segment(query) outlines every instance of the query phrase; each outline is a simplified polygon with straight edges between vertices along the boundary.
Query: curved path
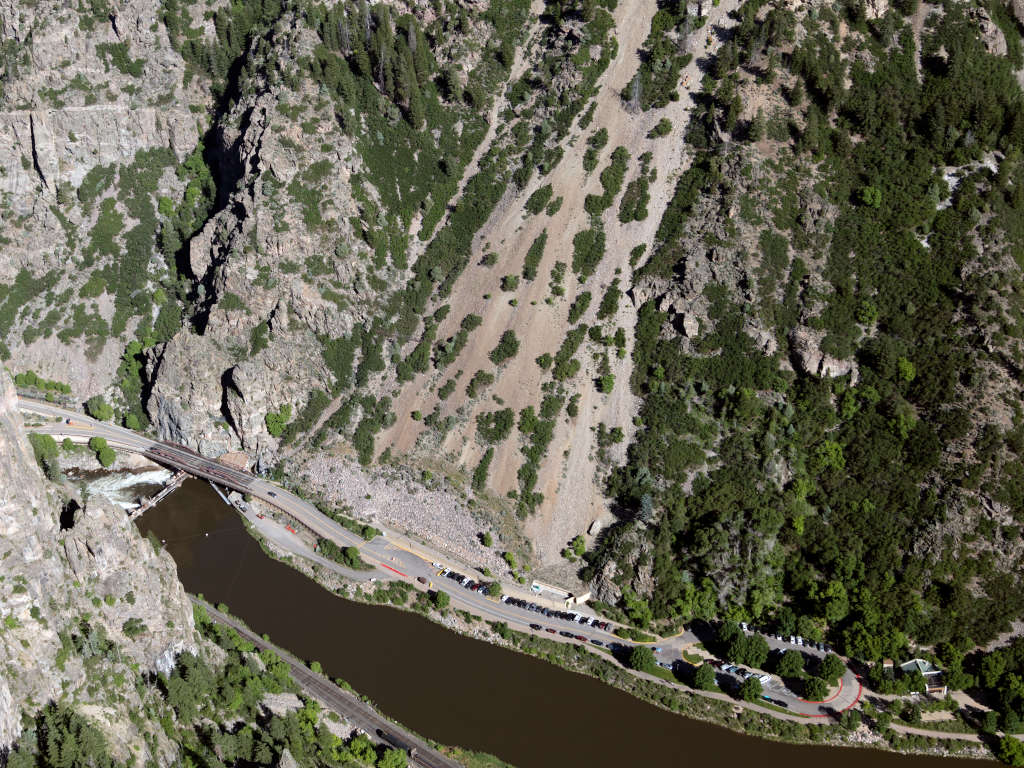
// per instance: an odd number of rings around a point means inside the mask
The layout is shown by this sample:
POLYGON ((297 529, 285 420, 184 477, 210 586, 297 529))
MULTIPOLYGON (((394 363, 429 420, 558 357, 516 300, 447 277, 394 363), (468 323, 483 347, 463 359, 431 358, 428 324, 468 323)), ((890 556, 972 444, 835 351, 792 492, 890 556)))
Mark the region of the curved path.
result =
MULTIPOLYGON (((454 605, 489 620, 505 622, 518 631, 535 633, 555 641, 580 643, 607 658, 609 644, 634 645, 612 634, 613 625, 606 630, 536 613, 469 590, 439 575, 443 562, 477 580, 484 579, 472 566, 453 562, 453 558, 391 530, 368 542, 319 511, 315 506, 287 490, 253 474, 227 466, 184 447, 154 439, 107 422, 98 421, 75 411, 25 397, 18 397, 18 409, 50 420, 27 426, 30 431, 85 444, 91 437, 103 437, 112 448, 138 453, 154 461, 251 495, 267 504, 277 508, 317 536, 331 540, 341 547, 357 547, 363 560, 374 566, 375 571, 350 571, 332 563, 327 566, 357 579, 406 579, 419 589, 436 588, 448 592, 454 605), (567 638, 558 632, 571 632, 567 638)), ((836 694, 826 702, 806 702, 788 690, 775 675, 764 687, 767 697, 784 705, 778 708, 758 707, 759 710, 785 719, 827 718, 858 704, 861 684, 848 669, 836 694)), ((284 550, 324 563, 301 538, 272 520, 246 515, 260 532, 284 550)), ((653 642, 656 659, 668 665, 678 662, 684 649, 698 643, 698 637, 688 630, 653 642)), ((514 583, 502 584, 503 592, 541 605, 545 600, 514 583)), ((718 675, 721 686, 738 685, 738 678, 723 672, 718 675)), ((793 648, 787 643, 768 637, 770 647, 793 648)), ((696 691, 711 697, 732 700, 726 694, 696 691)), ((819 651, 801 648, 808 655, 821 655, 819 651)))

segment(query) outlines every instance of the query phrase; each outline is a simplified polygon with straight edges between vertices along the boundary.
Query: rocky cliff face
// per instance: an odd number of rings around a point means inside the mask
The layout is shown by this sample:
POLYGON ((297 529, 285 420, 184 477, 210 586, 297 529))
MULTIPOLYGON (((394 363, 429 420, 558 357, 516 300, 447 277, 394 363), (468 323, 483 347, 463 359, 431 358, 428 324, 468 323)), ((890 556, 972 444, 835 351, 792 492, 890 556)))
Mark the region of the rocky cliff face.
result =
POLYGON ((120 511, 104 501, 75 499, 70 489, 45 480, 32 455, 9 377, 0 371, 0 559, 4 564, 0 583, 0 741, 0 748, 19 737, 22 711, 32 711, 53 698, 85 706, 117 746, 141 741, 128 722, 129 711, 137 706, 133 685, 114 682, 104 672, 125 672, 128 680, 134 679, 129 667, 168 672, 179 652, 198 648, 189 599, 177 579, 173 562, 167 553, 157 553, 120 511))
POLYGON ((18 369, 34 369, 52 379, 72 381, 85 397, 109 387, 125 342, 123 335, 152 321, 156 313, 144 310, 139 320, 127 312, 129 294, 148 289, 166 272, 165 260, 148 243, 148 253, 136 255, 131 274, 118 277, 118 261, 124 251, 137 250, 154 230, 153 212, 157 198, 180 199, 185 183, 170 170, 196 148, 206 97, 185 79, 185 63, 170 43, 157 1, 98 2, 79 7, 49 0, 30 4, 0 1, 0 27, 5 41, 0 91, 0 238, 4 252, 0 262, 0 304, 8 291, 14 294, 0 317, 0 353, 16 362, 18 369), (142 189, 135 176, 119 178, 124 169, 156 160, 165 168, 146 183, 145 198, 128 199, 142 189), (55 300, 63 309, 54 313, 55 300))
POLYGON ((147 411, 161 435, 215 454, 239 446, 260 457, 272 454, 277 443, 267 435, 263 416, 289 403, 297 410, 312 387, 328 388, 333 378, 321 361, 319 337, 342 337, 366 318, 378 291, 368 288, 369 248, 353 234, 350 219, 358 221, 361 211, 353 196, 351 178, 362 167, 351 139, 341 130, 327 102, 317 100, 317 87, 302 74, 297 61, 312 54, 316 41, 314 33, 290 16, 275 26, 270 43, 275 53, 273 64, 264 61, 264 54, 253 50, 251 89, 221 120, 217 132, 217 152, 238 175, 227 203, 190 242, 188 266, 198 287, 202 335, 185 329, 151 353, 149 374, 154 384, 147 411))

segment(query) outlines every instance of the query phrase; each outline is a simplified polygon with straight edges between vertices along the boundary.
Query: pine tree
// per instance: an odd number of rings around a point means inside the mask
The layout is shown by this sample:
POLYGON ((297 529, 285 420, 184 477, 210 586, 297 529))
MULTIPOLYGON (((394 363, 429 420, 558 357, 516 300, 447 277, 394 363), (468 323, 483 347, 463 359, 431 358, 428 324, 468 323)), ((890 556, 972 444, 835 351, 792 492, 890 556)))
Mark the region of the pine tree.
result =
POLYGON ((638 73, 633 79, 630 86, 630 96, 628 108, 630 112, 638 112, 641 106, 642 86, 639 75, 638 73))
POLYGON ((412 94, 410 98, 408 111, 410 124, 413 128, 417 129, 421 127, 425 121, 425 109, 422 96, 418 87, 414 83, 412 94))
POLYGON ((765 138, 766 130, 766 123, 762 108, 759 107, 755 116, 750 125, 750 139, 754 142, 761 141, 765 138))
POLYGON ((412 53, 414 66, 418 82, 421 87, 427 84, 435 69, 435 62, 425 34, 414 18, 410 23, 410 49, 412 53))

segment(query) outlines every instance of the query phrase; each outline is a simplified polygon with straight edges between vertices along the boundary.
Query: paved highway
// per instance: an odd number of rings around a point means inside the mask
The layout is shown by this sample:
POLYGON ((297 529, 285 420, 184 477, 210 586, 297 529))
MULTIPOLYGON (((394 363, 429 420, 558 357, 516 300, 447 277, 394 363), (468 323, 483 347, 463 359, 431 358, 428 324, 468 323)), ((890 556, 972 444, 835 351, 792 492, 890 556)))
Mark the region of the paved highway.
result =
POLYGON ((459 764, 435 751, 420 738, 388 720, 353 694, 340 688, 324 676, 315 673, 286 651, 266 641, 234 618, 217 610, 206 602, 191 596, 193 602, 204 607, 211 619, 231 627, 259 648, 271 648, 290 666, 293 677, 306 693, 337 713, 351 724, 365 731, 370 740, 410 752, 412 765, 428 768, 458 768, 459 764))
MULTIPOLYGON (((330 539, 340 546, 358 547, 362 559, 375 567, 375 572, 348 571, 340 566, 333 568, 355 578, 405 579, 421 589, 434 588, 448 592, 454 605, 491 621, 502 621, 518 631, 535 633, 552 640, 583 645, 593 652, 604 654, 611 643, 633 644, 611 634, 615 627, 610 621, 606 629, 547 615, 492 598, 479 591, 472 591, 440 573, 446 566, 477 582, 486 579, 475 569, 392 530, 368 542, 321 513, 315 506, 277 485, 249 473, 226 466, 179 445, 158 441, 107 422, 96 421, 78 412, 20 396, 19 409, 51 419, 29 429, 82 443, 96 436, 105 438, 111 447, 140 453, 155 461, 248 494, 279 509, 319 537, 330 539)), ((786 689, 776 676, 765 686, 771 699, 784 702, 789 713, 809 717, 827 717, 828 710, 841 711, 855 704, 860 698, 860 684, 848 669, 838 692, 825 702, 806 702, 786 689)), ((685 631, 673 637, 654 641, 656 659, 668 665, 679 662, 683 649, 699 641, 691 631, 685 631)), ((270 520, 252 520, 262 533, 295 554, 309 557, 309 548, 298 535, 291 534, 292 539, 270 520)), ((565 609, 514 584, 501 584, 507 596, 550 610, 565 609)), ((793 648, 787 642, 768 639, 771 647, 793 648)), ((719 682, 728 686, 730 674, 719 674, 719 682)), ((816 650, 800 648, 806 655, 822 655, 816 650)), ((575 612, 593 617, 583 606, 575 612)))

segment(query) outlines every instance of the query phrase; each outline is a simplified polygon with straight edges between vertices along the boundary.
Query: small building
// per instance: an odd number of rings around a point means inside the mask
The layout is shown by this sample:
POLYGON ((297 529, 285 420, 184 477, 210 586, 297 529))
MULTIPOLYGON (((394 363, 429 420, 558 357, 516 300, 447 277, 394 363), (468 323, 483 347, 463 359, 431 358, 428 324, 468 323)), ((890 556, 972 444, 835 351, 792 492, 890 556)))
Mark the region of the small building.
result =
POLYGON ((948 688, 944 681, 943 672, 926 659, 914 658, 900 665, 901 673, 910 674, 916 671, 922 675, 926 684, 926 693, 938 696, 946 696, 948 688))

